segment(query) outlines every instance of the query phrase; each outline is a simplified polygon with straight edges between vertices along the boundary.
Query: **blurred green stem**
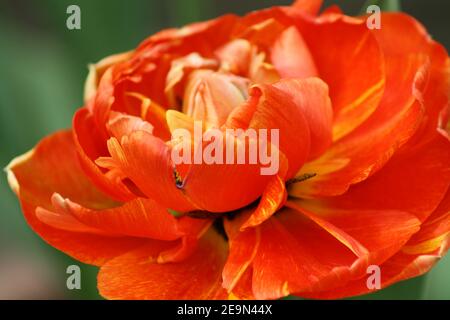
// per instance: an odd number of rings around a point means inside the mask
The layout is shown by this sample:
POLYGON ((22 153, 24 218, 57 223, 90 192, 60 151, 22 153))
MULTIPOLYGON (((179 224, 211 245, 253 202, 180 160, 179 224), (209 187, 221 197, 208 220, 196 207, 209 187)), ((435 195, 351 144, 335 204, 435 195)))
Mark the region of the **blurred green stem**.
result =
POLYGON ((170 22, 173 25, 181 26, 192 22, 204 20, 210 18, 211 12, 212 12, 211 1, 203 0, 192 0, 188 1, 184 0, 171 0, 167 2, 169 6, 169 11, 168 9, 170 22))
POLYGON ((360 13, 362 14, 366 14, 367 7, 371 5, 375 5, 379 6, 382 11, 401 11, 401 7, 400 0, 367 0, 363 6, 360 13))

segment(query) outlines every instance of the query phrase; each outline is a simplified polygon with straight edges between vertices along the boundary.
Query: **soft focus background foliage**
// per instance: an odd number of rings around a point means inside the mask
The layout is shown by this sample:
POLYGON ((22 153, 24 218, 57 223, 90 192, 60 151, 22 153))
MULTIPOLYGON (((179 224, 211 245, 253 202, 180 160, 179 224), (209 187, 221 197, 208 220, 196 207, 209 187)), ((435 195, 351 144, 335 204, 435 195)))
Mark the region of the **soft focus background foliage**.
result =
MULTIPOLYGON (((23 153, 34 146, 42 137, 58 129, 70 127, 72 112, 82 104, 82 91, 88 63, 97 61, 105 56, 134 48, 144 38, 163 28, 215 17, 228 12, 244 14, 252 10, 277 5, 288 5, 290 0, 94 0, 0 0, 0 165, 2 169, 15 156, 23 153), (66 8, 71 4, 80 5, 82 30, 71 30, 66 29, 66 8)), ((83 299, 99 299, 96 287, 96 268, 80 264, 46 244, 30 230, 23 218, 16 198, 8 187, 6 180, 3 176, 0 180, 0 299, 30 298, 83 299), (82 270, 82 290, 66 290, 66 267, 72 264, 79 264, 82 270)), ((371 299, 450 299, 450 256, 446 256, 427 276, 397 284, 383 291, 364 297, 371 299)), ((434 38, 450 49, 449 1, 435 0, 407 0, 402 3, 402 10, 416 17, 425 24, 434 38)), ((327 0, 325 5, 338 4, 349 14, 359 13, 364 1, 354 0, 327 0)))

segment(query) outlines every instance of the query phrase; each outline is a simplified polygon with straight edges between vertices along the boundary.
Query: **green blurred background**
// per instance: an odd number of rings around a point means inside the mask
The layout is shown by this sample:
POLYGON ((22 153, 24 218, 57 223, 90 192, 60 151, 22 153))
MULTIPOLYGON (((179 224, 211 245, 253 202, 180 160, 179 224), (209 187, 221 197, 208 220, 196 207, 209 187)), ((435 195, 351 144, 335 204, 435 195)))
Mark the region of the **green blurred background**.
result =
MULTIPOLYGON (((290 5, 290 0, 115 0, 0 0, 0 166, 4 168, 12 158, 30 149, 44 136, 56 130, 70 126, 72 114, 82 103, 82 92, 88 64, 111 54, 132 49, 142 40, 160 29, 215 17, 228 12, 244 14, 252 10, 277 5, 290 5), (81 7, 81 30, 67 30, 66 25, 66 9, 71 3, 81 7)), ((0 181, 0 299, 99 299, 96 287, 96 268, 80 264, 46 244, 30 230, 23 218, 17 201, 3 177, 0 181), (80 265, 82 272, 82 289, 69 291, 66 287, 66 267, 72 264, 80 265)), ((446 256, 428 275, 398 284, 382 291, 363 297, 371 299, 450 299, 450 256, 446 256)), ((433 37, 449 48, 450 44, 449 19, 450 1, 434 0, 404 0, 401 8, 416 17, 425 24, 433 37)), ((349 0, 328 0, 325 5, 338 4, 349 14, 358 14, 365 1, 349 0)))

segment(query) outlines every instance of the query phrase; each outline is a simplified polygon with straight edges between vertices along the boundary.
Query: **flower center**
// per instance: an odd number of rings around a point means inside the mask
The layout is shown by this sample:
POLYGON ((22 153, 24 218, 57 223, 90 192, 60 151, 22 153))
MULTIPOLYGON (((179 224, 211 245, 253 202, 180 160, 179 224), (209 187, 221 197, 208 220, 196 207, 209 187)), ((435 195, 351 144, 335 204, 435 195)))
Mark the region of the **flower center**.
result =
POLYGON ((230 113, 247 100, 249 86, 254 83, 265 83, 269 84, 278 81, 280 77, 272 65, 265 61, 267 55, 263 52, 258 52, 258 48, 243 39, 237 39, 230 42, 216 50, 213 57, 205 58, 195 52, 174 60, 167 76, 165 90, 170 102, 174 107, 194 120, 202 121, 209 127, 219 127, 223 125, 230 113))

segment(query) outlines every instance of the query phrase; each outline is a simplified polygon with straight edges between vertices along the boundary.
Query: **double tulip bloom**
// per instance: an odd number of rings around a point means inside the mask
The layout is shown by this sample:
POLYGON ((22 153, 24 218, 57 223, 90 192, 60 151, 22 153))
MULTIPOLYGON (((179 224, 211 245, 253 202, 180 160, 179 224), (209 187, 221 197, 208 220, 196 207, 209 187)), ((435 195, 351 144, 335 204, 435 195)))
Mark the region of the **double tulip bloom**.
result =
POLYGON ((28 223, 46 242, 80 261, 100 267, 98 282, 99 293, 109 299, 273 299, 291 295, 312 298, 340 298, 371 292, 366 283, 368 266, 380 266, 382 287, 426 273, 449 248, 450 218, 449 64, 447 50, 431 39, 424 28, 410 16, 399 13, 382 13, 380 30, 369 30, 364 19, 346 16, 335 6, 319 14, 320 0, 301 0, 289 7, 275 7, 241 16, 228 15, 176 29, 168 29, 151 36, 133 51, 109 57, 92 66, 85 86, 85 105, 75 113, 72 128, 46 137, 33 150, 13 160, 7 169, 10 185, 19 198, 28 223), (253 129, 279 129, 279 170, 274 175, 261 175, 259 164, 174 164, 171 153, 181 143, 170 134, 179 128, 192 132, 195 121, 203 121, 202 130, 253 129))

